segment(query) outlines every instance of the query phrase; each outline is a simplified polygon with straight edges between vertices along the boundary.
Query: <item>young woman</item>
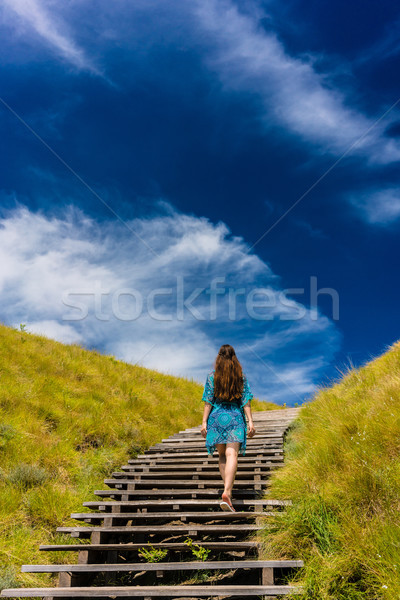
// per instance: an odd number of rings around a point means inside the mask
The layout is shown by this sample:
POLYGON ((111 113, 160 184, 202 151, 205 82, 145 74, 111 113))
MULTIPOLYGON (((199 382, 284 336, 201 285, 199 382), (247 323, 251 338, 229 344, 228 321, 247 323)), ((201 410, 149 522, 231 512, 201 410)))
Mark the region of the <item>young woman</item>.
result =
POLYGON ((215 368, 208 374, 202 399, 205 403, 201 433, 206 440, 206 447, 209 455, 213 454, 216 447, 219 455, 219 468, 224 484, 224 491, 222 495, 220 505, 223 510, 235 511, 231 502, 233 484, 236 476, 238 453, 245 455, 246 445, 246 416, 248 424, 248 436, 253 437, 255 433, 251 410, 250 402, 253 397, 248 382, 232 346, 226 344, 221 346, 215 362, 215 368))

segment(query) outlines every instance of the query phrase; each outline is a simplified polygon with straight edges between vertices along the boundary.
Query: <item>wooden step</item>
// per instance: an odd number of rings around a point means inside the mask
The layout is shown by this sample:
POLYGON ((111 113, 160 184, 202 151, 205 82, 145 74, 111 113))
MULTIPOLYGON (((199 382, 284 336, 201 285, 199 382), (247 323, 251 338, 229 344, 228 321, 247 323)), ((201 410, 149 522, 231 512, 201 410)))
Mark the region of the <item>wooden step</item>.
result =
MULTIPOLYGON (((160 464, 164 464, 184 462, 191 464, 197 463, 212 464, 218 464, 219 460, 218 452, 216 450, 213 455, 210 455, 203 449, 184 453, 164 452, 157 454, 154 453, 142 455, 138 455, 127 460, 127 466, 157 461, 160 464)), ((246 450, 245 456, 238 454, 238 465, 244 465, 248 464, 252 465, 255 460, 265 463, 279 461, 283 456, 283 447, 276 449, 269 449, 265 451, 252 450, 250 455, 246 450)))
MULTIPOLYGON (((166 444, 183 443, 187 444, 193 442, 198 443, 200 440, 202 443, 206 442, 200 433, 196 435, 189 436, 191 437, 174 435, 168 438, 162 439, 160 443, 166 444)), ((271 442, 282 443, 284 437, 280 434, 271 432, 265 432, 256 434, 251 438, 247 438, 247 444, 261 441, 271 442)))
MULTIPOLYGON (((205 443, 203 438, 203 441, 178 444, 171 444, 159 443, 149 447, 146 453, 149 454, 160 452, 173 453, 180 453, 192 451, 206 451, 205 443)), ((282 444, 274 443, 268 443, 264 441, 249 442, 248 440, 246 448, 246 452, 251 450, 268 449, 272 451, 275 450, 277 451, 282 449, 282 444)))
MULTIPOLYGON (((273 453, 278 448, 281 452, 283 444, 272 444, 272 448, 270 444, 264 444, 259 442, 257 445, 252 447, 246 444, 246 452, 245 456, 249 456, 259 453, 257 454, 273 453)), ((186 451, 194 452, 198 455, 205 457, 207 457, 207 449, 205 445, 205 438, 202 443, 203 444, 197 443, 198 449, 191 449, 186 451)), ((175 456, 174 449, 166 445, 162 447, 164 448, 164 452, 160 452, 160 456, 168 456, 169 453, 171 456, 175 456)), ((144 451, 144 455, 138 455, 138 457, 145 456, 154 455, 154 451, 149 449, 144 451)), ((214 457, 218 458, 218 453, 215 449, 214 457)), ((186 449, 182 448, 181 447, 180 451, 182 452, 186 449)), ((160 446, 162 445, 160 441, 160 446)))
POLYGON ((15 588, 3 589, 0 594, 1 596, 18 598, 23 597, 67 597, 94 597, 98 598, 135 597, 149 598, 158 597, 209 597, 223 597, 237 596, 246 598, 252 596, 279 596, 302 592, 299 587, 287 585, 278 586, 272 585, 215 585, 199 586, 115 586, 93 587, 63 587, 15 588))
MULTIPOLYGON (((217 451, 212 456, 206 453, 190 452, 186 454, 164 453, 157 456, 152 454, 139 458, 132 458, 128 459, 127 464, 120 468, 128 468, 147 464, 148 463, 156 463, 161 466, 162 465, 167 466, 171 464, 193 465, 218 466, 219 462, 217 451)), ((278 462, 282 462, 284 452, 280 449, 272 451, 274 453, 266 454, 259 452, 251 456, 245 455, 246 456, 238 455, 238 467, 252 467, 255 462, 258 464, 274 464, 278 462)))
MULTIPOLYGON (((212 479, 215 486, 217 482, 222 481, 220 471, 199 471, 189 472, 185 471, 179 472, 158 471, 131 473, 122 472, 117 472, 112 473, 112 481, 123 482, 133 482, 140 481, 144 482, 156 479, 159 483, 164 482, 166 483, 179 478, 182 481, 194 483, 198 481, 202 482, 206 479, 212 479)), ((255 471, 240 471, 236 473, 235 482, 238 483, 241 481, 251 481, 251 484, 261 480, 267 480, 271 474, 269 471, 255 471)))
MULTIPOLYGON (((173 457, 150 456, 142 459, 130 459, 128 468, 143 467, 153 467, 155 466, 163 468, 178 466, 184 466, 188 468, 205 467, 211 467, 218 468, 219 461, 217 457, 208 457, 206 456, 198 457, 174 455, 173 457)), ((271 456, 267 456, 263 458, 259 453, 256 457, 244 458, 239 457, 238 464, 238 468, 253 468, 253 466, 266 465, 276 465, 281 466, 284 462, 284 457, 282 453, 278 453, 271 456)))
MULTIPOLYGON (((160 444, 149 449, 147 456, 153 458, 171 457, 184 458, 190 458, 191 454, 196 454, 204 459, 208 456, 204 445, 183 446, 185 445, 167 447, 164 445, 160 444)), ((259 446, 254 446, 252 450, 255 454, 263 454, 263 451, 268 449, 273 456, 283 455, 283 446, 273 446, 257 445, 259 446)), ((215 449, 214 454, 215 458, 218 458, 218 453, 215 449)), ((245 453, 248 457, 248 446, 245 453)), ((240 454, 238 458, 240 459, 240 454)))
MULTIPOLYGON (((156 472, 160 474, 163 472, 179 472, 181 473, 194 471, 195 472, 219 472, 218 463, 212 464, 193 463, 167 464, 156 461, 154 465, 141 464, 133 465, 121 465, 121 472, 127 475, 144 472, 156 472)), ((252 473, 256 471, 260 471, 267 472, 273 469, 279 468, 281 465, 276 462, 263 462, 259 461, 256 465, 254 460, 252 467, 250 463, 242 464, 238 464, 237 469, 237 474, 246 473, 252 473)), ((120 472, 116 472, 112 475, 119 473, 120 472)))
MULTIPOLYGON (((174 500, 162 499, 164 500, 155 499, 155 500, 99 501, 84 501, 82 505, 92 509, 96 508, 103 511, 120 510, 124 508, 135 508, 138 510, 154 510, 156 511, 161 509, 179 511, 183 507, 187 510, 191 509, 195 510, 198 507, 207 508, 213 511, 220 510, 219 500, 193 499, 184 499, 174 500)), ((234 505, 236 510, 241 509, 255 508, 261 511, 265 507, 270 507, 283 508, 292 504, 291 500, 285 500, 260 498, 258 499, 234 499, 234 505)))
MULTIPOLYGON (((249 444, 254 445, 261 444, 274 445, 282 445, 284 440, 283 435, 279 434, 273 434, 268 432, 264 432, 249 438, 247 436, 247 445, 249 448, 249 444)), ((180 445, 185 444, 189 446, 191 444, 205 444, 205 440, 201 434, 193 435, 189 437, 174 437, 162 439, 162 440, 156 443, 161 444, 166 446, 173 445, 180 445)))
MULTIPOLYGON (((132 462, 128 465, 124 465, 120 468, 126 473, 153 469, 166 470, 171 470, 194 471, 198 469, 203 470, 218 470, 219 460, 203 458, 204 459, 174 457, 174 459, 164 459, 158 458, 146 460, 142 459, 132 462)), ((258 457, 255 457, 248 461, 238 459, 238 472, 260 468, 266 470, 272 467, 273 469, 280 468, 284 463, 284 457, 279 455, 263 459, 258 457)))
MULTIPOLYGON (((208 459, 208 455, 206 449, 200 449, 202 450, 184 452, 183 449, 180 453, 176 453, 169 451, 155 453, 155 452, 139 455, 134 459, 128 459, 128 464, 132 461, 153 460, 160 458, 162 459, 167 458, 181 459, 194 458, 198 458, 202 461, 208 459)), ((283 455, 283 449, 271 449, 265 448, 263 449, 246 449, 246 453, 245 457, 239 456, 239 461, 245 458, 249 458, 257 456, 263 457, 272 456, 279 456, 283 455)), ((211 459, 218 460, 218 455, 216 451, 211 459)))
POLYGON ((124 520, 146 521, 159 520, 178 520, 182 521, 205 520, 211 521, 220 520, 224 521, 247 520, 253 520, 257 518, 274 515, 275 513, 271 511, 256 512, 252 511, 247 512, 243 511, 229 512, 220 510, 219 512, 214 511, 200 512, 193 511, 184 513, 180 512, 149 512, 143 513, 133 512, 111 513, 71 513, 70 517, 73 519, 87 522, 91 522, 106 519, 112 519, 113 521, 124 520))
MULTIPOLYGON (((127 468, 121 467, 121 471, 113 471, 118 476, 129 477, 132 475, 139 475, 142 473, 158 473, 159 475, 173 473, 177 473, 179 476, 188 474, 209 473, 219 473, 219 464, 213 464, 191 463, 186 462, 167 464, 157 461, 153 464, 130 465, 127 468)), ((264 463, 260 462, 256 464, 254 460, 253 465, 247 464, 237 466, 236 475, 242 475, 242 473, 247 473, 252 476, 255 473, 269 473, 278 469, 283 465, 276 462, 264 463)))
MULTIPOLYGON (((124 490, 115 489, 103 490, 94 490, 94 494, 101 497, 118 497, 127 496, 127 498, 120 498, 125 500, 130 498, 160 498, 160 503, 165 498, 175 499, 188 498, 206 497, 210 499, 216 499, 220 497, 223 490, 223 484, 218 489, 212 488, 200 489, 202 488, 180 489, 146 489, 124 490)), ((257 490, 251 489, 235 489, 235 498, 253 498, 257 496, 257 490)), ((270 484, 266 481, 264 487, 270 484)), ((235 500, 232 501, 235 505, 235 500)))
MULTIPOLYGON (((144 471, 117 471, 112 473, 112 479, 122 479, 135 480, 155 478, 158 479, 181 479, 183 478, 189 480, 203 478, 216 478, 221 479, 221 475, 219 469, 215 467, 209 470, 203 470, 199 468, 196 470, 176 470, 175 468, 162 470, 158 470, 158 466, 156 466, 144 471)), ((256 467, 251 471, 237 471, 235 481, 241 479, 246 479, 253 480, 254 477, 268 477, 272 468, 266 468, 256 467)))
MULTIPOLYGON (((262 423, 256 424, 255 422, 255 427, 256 431, 254 437, 247 437, 248 441, 252 441, 263 438, 270 439, 274 438, 282 440, 285 436, 287 432, 287 427, 280 426, 274 427, 266 423, 262 423)), ((201 428, 191 431, 186 431, 182 433, 176 434, 171 435, 170 437, 162 438, 162 441, 179 440, 186 440, 193 441, 193 439, 203 439, 201 433, 201 428)))
MULTIPOLYGON (((146 545, 146 541, 141 543, 109 543, 95 544, 91 543, 67 544, 53 544, 55 545, 44 544, 39 546, 39 550, 48 551, 56 551, 60 550, 86 552, 105 552, 109 551, 128 552, 138 550, 146 545)), ((201 545, 207 549, 222 551, 236 551, 258 549, 259 543, 254 540, 236 541, 202 541, 201 545)), ((154 548, 160 548, 175 551, 190 551, 189 547, 183 542, 150 542, 154 548)))
MULTIPOLYGON (((257 427, 256 433, 252 438, 247 437, 247 441, 264 440, 269 441, 274 440, 279 441, 277 442, 282 443, 284 438, 285 432, 285 428, 279 431, 275 431, 268 427, 257 427)), ((173 442, 181 443, 197 441, 201 441, 204 443, 205 441, 201 434, 201 430, 194 432, 190 432, 183 434, 176 434, 169 437, 161 440, 162 443, 175 443, 173 442)))
MULTIPOLYGON (((203 488, 207 486, 214 486, 219 485, 223 487, 223 482, 221 477, 219 481, 204 479, 183 479, 179 474, 175 478, 171 476, 167 479, 130 479, 126 478, 108 479, 104 479, 104 483, 111 488, 132 490, 133 489, 142 489, 146 487, 161 489, 162 488, 173 488, 177 490, 180 488, 194 488, 198 487, 203 488)), ((255 485, 255 489, 259 489, 269 483, 265 478, 258 480, 260 481, 238 479, 235 483, 235 491, 239 488, 248 488, 255 485)))
POLYGON ((21 568, 22 572, 69 572, 73 573, 92 572, 115 572, 156 571, 209 570, 239 569, 288 568, 303 567, 303 561, 297 560, 231 560, 229 561, 197 561, 165 562, 148 563, 146 562, 134 563, 80 564, 24 564, 21 568))
POLYGON ((177 525, 142 525, 130 526, 94 527, 72 526, 68 527, 60 526, 56 528, 56 531, 62 533, 70 533, 72 537, 77 537, 81 535, 90 535, 95 532, 104 533, 120 534, 145 533, 178 533, 191 535, 195 535, 195 532, 204 533, 215 533, 228 532, 234 534, 238 532, 249 532, 261 530, 261 526, 252 524, 240 524, 229 523, 221 525, 209 525, 199 524, 177 525))
MULTIPOLYGON (((269 419, 256 419, 253 414, 253 420, 255 425, 257 429, 262 428, 266 428, 272 431, 281 431, 285 432, 291 424, 288 420, 278 419, 273 420, 269 419)), ((193 433, 198 433, 201 429, 201 425, 193 428, 189 428, 181 431, 174 435, 187 435, 193 433)))

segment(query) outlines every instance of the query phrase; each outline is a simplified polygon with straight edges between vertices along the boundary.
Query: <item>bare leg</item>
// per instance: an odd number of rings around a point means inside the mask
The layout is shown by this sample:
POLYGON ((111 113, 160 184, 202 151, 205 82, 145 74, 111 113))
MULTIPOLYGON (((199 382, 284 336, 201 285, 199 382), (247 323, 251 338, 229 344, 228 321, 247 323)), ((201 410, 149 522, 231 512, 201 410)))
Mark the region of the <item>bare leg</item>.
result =
POLYGON ((217 444, 217 449, 219 456, 219 470, 223 481, 225 482, 225 476, 226 456, 225 452, 226 448, 226 444, 217 444))
POLYGON ((227 444, 225 453, 226 457, 225 474, 224 483, 225 485, 224 492, 221 498, 231 505, 231 499, 233 486, 235 479, 237 468, 238 455, 240 444, 239 442, 233 442, 227 444))

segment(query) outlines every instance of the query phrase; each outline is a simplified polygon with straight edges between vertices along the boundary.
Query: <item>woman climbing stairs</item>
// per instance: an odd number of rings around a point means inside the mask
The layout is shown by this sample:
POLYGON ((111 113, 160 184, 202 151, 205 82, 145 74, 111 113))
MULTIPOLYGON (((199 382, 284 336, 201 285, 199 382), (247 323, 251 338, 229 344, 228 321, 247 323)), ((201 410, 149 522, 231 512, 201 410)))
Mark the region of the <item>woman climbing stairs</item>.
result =
POLYGON ((153 446, 106 479, 108 490, 94 490, 100 500, 83 503, 89 511, 70 515, 84 525, 56 529, 84 541, 79 543, 39 546, 42 551, 67 550, 78 554, 77 561, 66 564, 22 565, 23 572, 59 573, 58 585, 54 587, 2 589, 2 597, 83 598, 108 598, 131 597, 147 599, 156 598, 246 598, 255 597, 276 598, 301 591, 295 586, 282 584, 282 575, 302 566, 300 560, 260 560, 254 535, 262 526, 263 516, 284 509, 286 502, 268 497, 269 475, 283 463, 283 437, 299 410, 291 408, 253 413, 257 434, 248 440, 246 456, 240 457, 234 489, 233 502, 237 513, 220 511, 219 500, 222 488, 217 457, 208 458, 199 427, 182 431, 153 446))

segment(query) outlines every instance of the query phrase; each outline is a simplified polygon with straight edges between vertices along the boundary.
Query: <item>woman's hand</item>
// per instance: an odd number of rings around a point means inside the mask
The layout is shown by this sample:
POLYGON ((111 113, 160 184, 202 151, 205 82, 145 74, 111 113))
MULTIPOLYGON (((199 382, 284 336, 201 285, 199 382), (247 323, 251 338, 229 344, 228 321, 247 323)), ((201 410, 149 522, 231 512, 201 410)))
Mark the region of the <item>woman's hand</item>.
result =
POLYGON ((248 424, 248 437, 250 438, 254 436, 255 434, 255 430, 254 425, 252 421, 249 421, 248 424))
POLYGON ((202 420, 201 434, 203 438, 206 438, 207 432, 207 426, 208 418, 213 407, 212 406, 209 402, 205 402, 202 420))

